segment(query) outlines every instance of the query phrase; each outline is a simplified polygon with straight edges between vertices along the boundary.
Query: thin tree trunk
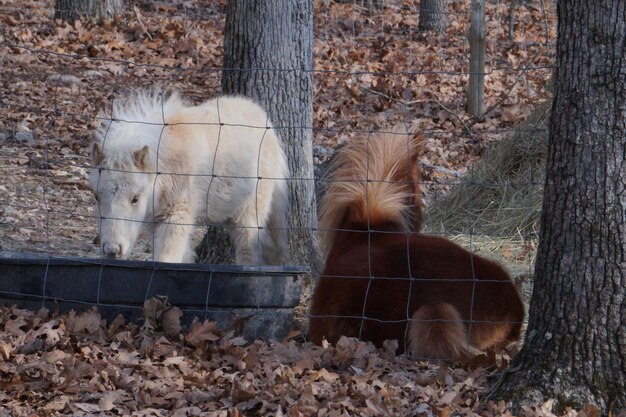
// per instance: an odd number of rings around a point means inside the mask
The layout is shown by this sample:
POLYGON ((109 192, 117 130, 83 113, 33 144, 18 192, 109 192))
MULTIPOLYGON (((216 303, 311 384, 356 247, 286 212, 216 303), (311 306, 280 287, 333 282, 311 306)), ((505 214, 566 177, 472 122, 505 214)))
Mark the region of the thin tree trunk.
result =
POLYGON ((91 19, 96 22, 100 22, 104 19, 109 19, 122 13, 124 5, 122 0, 55 0, 55 11, 54 18, 72 22, 82 17, 86 17, 91 19))
POLYGON ((471 5, 471 21, 468 33, 468 37, 470 50, 470 68, 469 81, 467 95, 467 100, 468 113, 473 117, 478 118, 483 114, 484 108, 484 87, 486 51, 485 7, 485 0, 472 0, 471 5))
POLYGON ((626 3, 622 0, 600 0, 594 3, 583 0, 560 0, 558 4, 559 27, 558 32, 555 98, 553 104, 540 242, 527 334, 523 348, 492 394, 491 398, 512 400, 517 405, 555 400, 555 412, 561 412, 568 406, 579 408, 591 403, 598 407, 603 415, 617 415, 626 409, 626 180, 626 54, 625 39, 626 3))
POLYGON ((291 257, 294 263, 311 266, 315 269, 319 263, 315 230, 317 226, 313 175, 312 142, 312 112, 313 82, 312 78, 313 10, 312 0, 228 0, 224 41, 224 71, 222 81, 222 89, 225 94, 242 94, 253 98, 266 109, 284 144, 292 179, 289 183, 290 193, 290 209, 289 216, 291 257))
POLYGON ((511 3, 509 7, 509 14, 508 31, 509 41, 514 41, 515 37, 514 33, 515 29, 515 14, 520 0, 511 0, 511 3))
POLYGON ((444 32, 445 26, 445 8, 446 0, 422 0, 420 4, 418 31, 427 31, 432 30, 438 33, 444 32))

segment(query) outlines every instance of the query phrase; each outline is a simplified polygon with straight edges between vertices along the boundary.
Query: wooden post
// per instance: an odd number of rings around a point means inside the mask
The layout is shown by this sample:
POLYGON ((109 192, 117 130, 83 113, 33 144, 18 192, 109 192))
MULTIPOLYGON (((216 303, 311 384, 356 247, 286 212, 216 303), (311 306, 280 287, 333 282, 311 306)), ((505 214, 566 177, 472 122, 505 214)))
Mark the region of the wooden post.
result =
POLYGON ((477 118, 481 116, 484 110, 484 78, 485 68, 486 46, 485 13, 485 0, 472 0, 471 5, 471 21, 468 36, 470 47, 470 68, 467 106, 469 114, 473 117, 477 118))

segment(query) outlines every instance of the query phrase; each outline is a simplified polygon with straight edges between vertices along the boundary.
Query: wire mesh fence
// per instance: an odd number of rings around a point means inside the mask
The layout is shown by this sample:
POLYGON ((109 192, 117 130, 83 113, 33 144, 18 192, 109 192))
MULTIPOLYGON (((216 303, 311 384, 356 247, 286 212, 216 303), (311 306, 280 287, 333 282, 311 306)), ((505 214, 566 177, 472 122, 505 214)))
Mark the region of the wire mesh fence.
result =
MULTIPOLYGON (((423 149, 418 159, 425 220, 420 236, 446 236, 474 253, 479 252, 504 263, 527 293, 536 242, 538 200, 536 192, 526 192, 524 198, 514 190, 542 190, 540 164, 523 165, 539 144, 524 139, 545 135, 545 120, 530 114, 535 106, 548 98, 555 24, 552 2, 489 2, 486 6, 487 49, 485 111, 481 118, 470 118, 465 109, 468 62, 467 28, 470 10, 466 1, 449 2, 444 13, 447 28, 440 34, 418 31, 419 2, 400 0, 373 3, 320 1, 314 3, 313 125, 297 127, 313 131, 314 178, 278 178, 255 172, 243 175, 179 169, 166 172, 156 167, 147 173, 162 178, 249 180, 255 189, 254 220, 258 221, 258 186, 264 180, 315 182, 318 199, 323 196, 334 168, 330 162, 343 145, 378 134, 393 132, 394 125, 413 128, 423 136, 423 149), (516 176, 480 176, 486 159, 510 158, 487 150, 509 137, 526 145, 518 155, 516 176), (456 205, 450 202, 456 188, 469 198, 456 205), (486 216, 491 210, 500 214, 495 220, 486 216), (507 193, 515 195, 511 200, 497 200, 507 193), (512 226, 497 227, 510 218, 512 226), (481 202, 471 201, 472 194, 481 197, 481 202), (524 223, 517 218, 535 218, 524 223)), ((61 257, 103 258, 102 236, 96 239, 103 216, 88 184, 94 131, 103 120, 137 128, 136 124, 155 124, 156 149, 169 129, 177 125, 189 126, 189 121, 172 123, 161 100, 157 114, 161 120, 149 121, 126 117, 109 117, 116 101, 157 84, 165 91, 178 90, 189 103, 202 104, 219 96, 222 73, 224 2, 129 2, 120 18, 98 26, 83 19, 72 24, 52 21, 54 2, 3 3, 2 37, 0 41, 0 62, 3 68, 0 104, 4 117, 0 123, 1 157, 0 246, 4 253, 38 252, 50 260, 61 257)), ((268 134, 282 137, 280 119, 255 123, 221 120, 218 99, 216 108, 217 120, 190 122, 218 128, 218 142, 222 142, 220 130, 242 126, 260 133, 259 145, 268 134)), ((402 301, 405 312, 398 320, 368 315, 366 299, 357 318, 361 330, 366 323, 399 324, 407 335, 415 311, 402 301)), ((155 261, 156 234, 148 227, 129 253, 130 259, 155 261)), ((424 277, 371 271, 366 274, 351 274, 346 280, 364 279, 367 299, 374 278, 415 284, 424 277)), ((195 247, 205 236, 206 226, 223 225, 229 221, 213 222, 207 214, 204 221, 159 219, 158 223, 181 228, 197 226, 192 238, 195 247)), ((303 273, 307 266, 282 261, 283 269, 268 267, 256 260, 256 273, 303 273)), ((480 327, 487 322, 507 323, 511 320, 481 320, 473 318, 451 320, 480 327)), ((453 276, 472 284, 470 313, 474 310, 475 276, 453 276)), ((309 292, 303 298, 302 328, 307 328, 309 292)), ((264 231, 254 222, 238 226, 258 234, 264 231)), ((149 225, 156 221, 154 206, 150 218, 129 220, 149 225)), ((211 306, 199 304, 188 312, 210 312, 211 306)), ((212 186, 204 184, 206 202, 212 186)), ((256 168, 266 159, 257 154, 256 168)), ((129 219, 122 215, 119 219, 128 228, 129 219)), ((89 304, 103 305, 98 297, 89 304)), ((275 67, 257 71, 280 71, 275 67)), ((206 271, 217 268, 207 263, 206 271)), ((208 203, 200 211, 209 212, 208 203)), ((148 290, 138 296, 146 299, 148 290)), ((158 180, 151 178, 153 189, 158 180)))

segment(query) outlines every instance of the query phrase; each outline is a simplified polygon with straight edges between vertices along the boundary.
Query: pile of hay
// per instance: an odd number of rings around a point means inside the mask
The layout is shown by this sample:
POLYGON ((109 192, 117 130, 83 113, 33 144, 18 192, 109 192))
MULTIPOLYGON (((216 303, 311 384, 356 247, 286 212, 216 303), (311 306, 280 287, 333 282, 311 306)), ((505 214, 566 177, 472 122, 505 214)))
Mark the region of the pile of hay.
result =
POLYGON ((441 199, 432 201, 426 213, 426 226, 429 231, 435 233, 456 234, 487 235, 496 238, 505 238, 514 236, 532 238, 538 234, 545 173, 545 163, 547 154, 548 126, 550 111, 550 101, 538 105, 528 119, 519 125, 513 135, 499 143, 482 157, 456 187, 441 199))

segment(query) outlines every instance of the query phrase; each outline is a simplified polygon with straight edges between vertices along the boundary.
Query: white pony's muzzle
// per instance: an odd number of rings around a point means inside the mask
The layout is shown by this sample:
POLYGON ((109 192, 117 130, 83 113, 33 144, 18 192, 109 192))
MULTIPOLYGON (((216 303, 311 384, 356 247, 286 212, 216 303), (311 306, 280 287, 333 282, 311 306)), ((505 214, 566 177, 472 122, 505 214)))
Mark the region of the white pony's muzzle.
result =
POLYGON ((127 257, 139 231, 138 227, 139 223, 120 220, 114 220, 107 218, 101 221, 100 235, 102 256, 109 258, 123 259, 127 257))
POLYGON ((110 258, 121 258, 124 252, 122 244, 114 242, 104 242, 102 245, 102 252, 105 257, 110 258))

